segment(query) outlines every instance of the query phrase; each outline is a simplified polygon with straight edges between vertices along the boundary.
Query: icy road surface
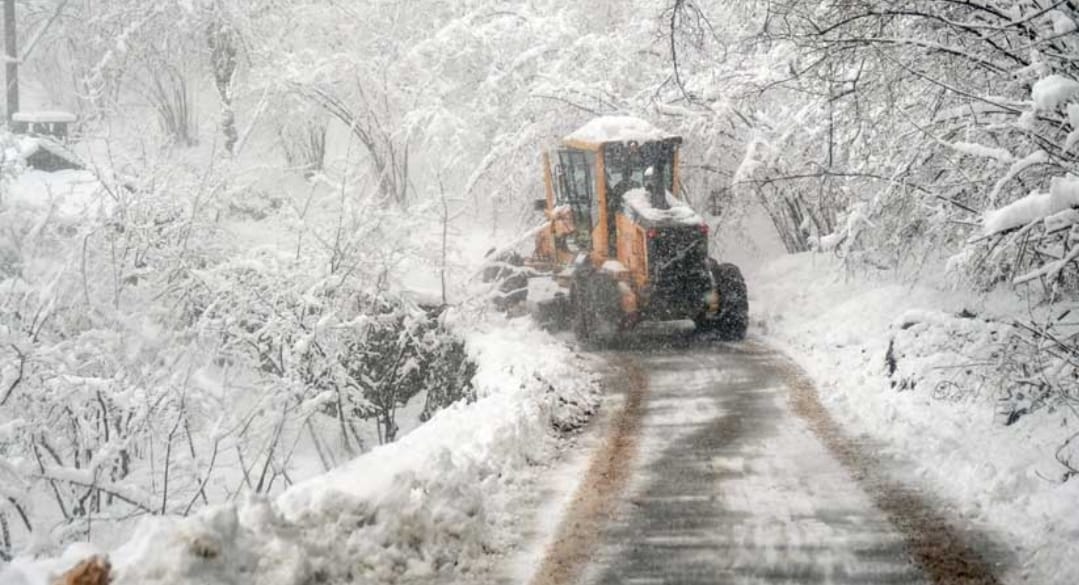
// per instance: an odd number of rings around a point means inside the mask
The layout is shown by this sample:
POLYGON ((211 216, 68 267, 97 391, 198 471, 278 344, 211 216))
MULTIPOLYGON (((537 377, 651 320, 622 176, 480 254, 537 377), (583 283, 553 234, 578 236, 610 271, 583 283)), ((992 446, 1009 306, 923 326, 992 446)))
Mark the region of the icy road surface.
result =
POLYGON ((687 344, 682 347, 607 352, 614 367, 625 372, 613 389, 626 393, 625 405, 606 430, 608 446, 597 449, 589 473, 568 509, 533 583, 643 584, 648 583, 996 583, 991 571, 964 543, 970 535, 960 536, 917 495, 885 478, 862 446, 841 436, 817 401, 811 385, 803 388, 787 359, 759 344, 687 344))

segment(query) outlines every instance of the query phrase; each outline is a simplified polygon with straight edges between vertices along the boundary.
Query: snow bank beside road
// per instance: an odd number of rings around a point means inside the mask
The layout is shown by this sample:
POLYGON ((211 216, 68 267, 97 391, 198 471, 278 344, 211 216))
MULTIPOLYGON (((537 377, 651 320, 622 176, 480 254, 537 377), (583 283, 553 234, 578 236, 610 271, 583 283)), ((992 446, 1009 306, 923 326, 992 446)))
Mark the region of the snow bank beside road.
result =
MULTIPOLYGON (((485 554, 505 548, 512 540, 507 527, 512 521, 512 493, 527 488, 528 466, 551 458, 560 430, 581 425, 590 416, 599 400, 594 381, 579 356, 525 320, 486 324, 468 334, 469 351, 480 367, 474 380, 479 400, 447 408, 397 442, 378 448, 329 473, 294 486, 274 501, 251 497, 237 504, 209 509, 189 518, 154 518, 145 520, 127 544, 111 554, 116 584, 169 584, 258 583, 262 585, 287 585, 315 582, 388 582, 446 572, 461 576, 482 568, 485 554)), ((19 560, 0 574, 0 582, 42 585, 79 559, 69 562, 19 560)))
POLYGON ((976 298, 972 295, 896 283, 883 278, 846 274, 833 256, 804 254, 777 259, 750 276, 751 300, 759 331, 786 347, 817 383, 823 403, 850 429, 876 439, 930 493, 939 495, 960 516, 995 533, 1000 543, 1012 549, 1013 558, 988 558, 1006 564, 1005 581, 1065 585, 1079 573, 1079 558, 1073 552, 1079 537, 1079 518, 1073 506, 1079 499, 1079 477, 1061 483, 1062 468, 1054 459, 1055 450, 1076 427, 1076 420, 1043 409, 1007 424, 1000 412, 1002 402, 990 383, 978 384, 976 359, 987 357, 977 352, 992 351, 993 327, 988 321, 955 317, 965 309, 983 318, 1019 310, 1004 297, 976 298), (902 352, 890 377, 887 357, 892 339, 902 352))

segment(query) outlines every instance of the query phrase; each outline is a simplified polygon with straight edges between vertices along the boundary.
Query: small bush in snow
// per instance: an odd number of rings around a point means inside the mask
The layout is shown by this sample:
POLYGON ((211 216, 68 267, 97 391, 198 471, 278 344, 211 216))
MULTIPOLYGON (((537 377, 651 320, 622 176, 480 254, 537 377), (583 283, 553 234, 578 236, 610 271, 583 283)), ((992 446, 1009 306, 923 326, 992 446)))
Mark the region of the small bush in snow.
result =
POLYGON ((1055 350, 1039 337, 1039 332, 1026 325, 982 318, 967 312, 954 315, 930 311, 912 311, 904 314, 893 326, 893 334, 885 359, 885 366, 893 388, 899 391, 923 390, 939 401, 996 404, 999 422, 1004 425, 1016 424, 1022 417, 1038 411, 1072 408, 1079 403, 1079 395, 1075 391, 1079 380, 1066 352, 1055 350))

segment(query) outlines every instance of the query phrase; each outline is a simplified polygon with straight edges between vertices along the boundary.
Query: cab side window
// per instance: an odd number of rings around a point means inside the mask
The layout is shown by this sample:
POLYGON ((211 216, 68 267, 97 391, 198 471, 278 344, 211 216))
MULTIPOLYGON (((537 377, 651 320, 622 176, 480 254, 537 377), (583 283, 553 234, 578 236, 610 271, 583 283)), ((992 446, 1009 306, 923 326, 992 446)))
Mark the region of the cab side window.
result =
POLYGON ((591 231, 599 217, 597 199, 594 192, 594 183, 593 170, 595 162, 595 154, 587 151, 573 150, 563 150, 558 152, 559 168, 557 174, 558 204, 568 204, 571 208, 577 228, 578 243, 584 248, 590 247, 591 231))

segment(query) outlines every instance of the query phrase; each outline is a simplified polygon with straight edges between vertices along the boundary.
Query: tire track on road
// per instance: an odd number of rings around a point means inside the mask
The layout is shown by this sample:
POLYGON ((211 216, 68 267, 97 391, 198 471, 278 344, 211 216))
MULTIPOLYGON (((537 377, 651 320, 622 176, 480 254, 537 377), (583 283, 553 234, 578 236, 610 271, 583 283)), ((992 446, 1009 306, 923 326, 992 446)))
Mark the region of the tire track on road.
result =
POLYGON ((911 554, 933 583, 940 585, 1000 585, 992 566, 973 548, 965 534, 954 525, 915 489, 888 478, 880 461, 868 452, 865 443, 849 437, 831 416, 820 401, 816 388, 804 371, 785 356, 779 354, 784 377, 790 390, 789 399, 792 410, 806 421, 813 432, 870 496, 889 520, 905 537, 911 554))
POLYGON ((601 448, 594 457, 580 488, 570 504, 539 568, 530 585, 562 585, 576 582, 591 558, 609 518, 619 502, 621 495, 632 476, 638 449, 639 431, 645 410, 643 404, 648 388, 647 375, 632 359, 622 358, 619 362, 619 372, 629 384, 624 405, 611 423, 610 429, 601 448))
POLYGON ((663 402, 679 397, 695 397, 657 382, 654 390, 648 381, 666 370, 662 351, 659 360, 633 355, 610 355, 613 368, 606 383, 622 386, 625 399, 604 430, 604 435, 532 578, 531 585, 575 584, 599 566, 599 581, 616 582, 627 576, 672 578, 676 575, 704 583, 710 577, 720 583, 749 575, 767 580, 814 579, 828 583, 873 576, 901 580, 911 577, 902 567, 921 568, 921 578, 940 585, 998 585, 999 563, 991 564, 983 554, 996 552, 998 546, 975 529, 965 529, 922 490, 889 476, 887 459, 877 455, 872 440, 850 437, 821 404, 816 388, 806 374, 786 356, 759 342, 717 347, 701 356, 742 354, 743 361, 696 359, 699 369, 721 371, 730 368, 734 376, 717 387, 725 414, 709 427, 669 446, 650 472, 684 484, 702 473, 720 475, 719 496, 731 489, 732 497, 753 497, 742 492, 785 466, 760 446, 792 439, 774 428, 783 418, 767 409, 770 400, 788 403, 784 411, 806 421, 800 432, 816 436, 815 447, 790 451, 828 458, 835 471, 807 471, 808 485, 800 480, 766 488, 773 497, 799 487, 819 491, 833 476, 865 496, 863 505, 831 500, 820 492, 809 492, 819 509, 793 519, 801 527, 824 539, 821 543, 741 542, 738 530, 770 529, 783 518, 783 510, 742 510, 722 505, 713 519, 705 512, 681 511, 668 518, 662 508, 688 488, 652 482, 657 491, 644 508, 620 509, 634 476, 642 472, 639 452, 650 424, 653 434, 665 424, 645 415, 663 402), (731 471, 699 465, 716 454, 749 467, 731 471), (790 556, 789 565, 744 556, 738 554, 772 550, 790 556), (803 557, 816 547, 840 555, 819 561, 803 557), (874 555, 883 551, 891 555, 884 568, 877 566, 874 555), (671 542, 655 541, 656 530, 671 532, 671 542), (712 519, 719 532, 710 536, 701 524, 712 519), (748 428, 764 433, 758 437, 744 435, 748 428), (674 565, 665 573, 664 553, 674 565), (889 552, 888 534, 893 534, 894 552, 889 552), (773 428, 756 426, 774 418, 773 428), (611 532, 612 522, 628 532, 611 532), (708 560, 706 550, 714 550, 715 560, 708 560), (876 512, 863 512, 859 506, 876 508, 876 512), (845 539, 853 538, 850 548, 843 548, 845 539), (883 527, 874 527, 873 515, 883 527))

